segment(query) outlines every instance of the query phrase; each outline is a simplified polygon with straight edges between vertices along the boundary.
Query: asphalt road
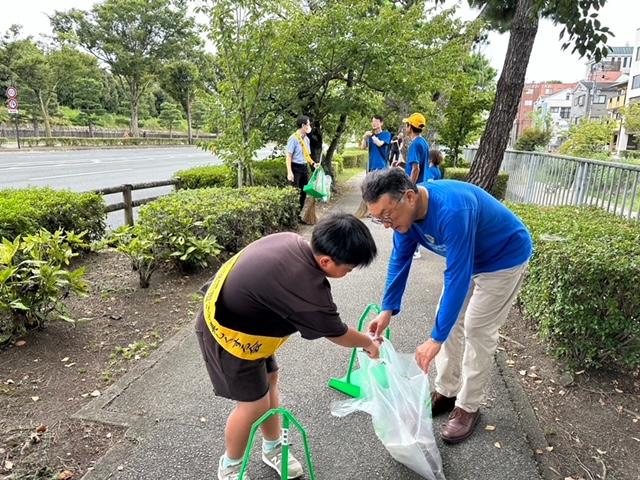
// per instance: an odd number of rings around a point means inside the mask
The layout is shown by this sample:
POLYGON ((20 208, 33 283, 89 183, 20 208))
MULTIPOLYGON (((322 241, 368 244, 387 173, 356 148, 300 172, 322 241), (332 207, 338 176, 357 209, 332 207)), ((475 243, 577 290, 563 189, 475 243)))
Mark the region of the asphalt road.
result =
MULTIPOLYGON (((0 152, 0 189, 33 186, 41 187, 46 186, 56 189, 69 189, 75 191, 86 191, 107 187, 153 181, 168 180, 176 171, 201 165, 221 163, 219 159, 196 147, 163 147, 155 148, 115 149, 27 152, 0 152)), ((133 192, 133 199, 139 199, 169 193, 173 187, 161 187, 133 192)), ((109 214, 108 223, 110 227, 114 228, 123 224, 124 213, 120 211, 109 214)), ((105 196, 108 204, 122 202, 122 193, 105 196)), ((269 147, 258 152, 258 158, 264 158, 271 152, 269 147)))

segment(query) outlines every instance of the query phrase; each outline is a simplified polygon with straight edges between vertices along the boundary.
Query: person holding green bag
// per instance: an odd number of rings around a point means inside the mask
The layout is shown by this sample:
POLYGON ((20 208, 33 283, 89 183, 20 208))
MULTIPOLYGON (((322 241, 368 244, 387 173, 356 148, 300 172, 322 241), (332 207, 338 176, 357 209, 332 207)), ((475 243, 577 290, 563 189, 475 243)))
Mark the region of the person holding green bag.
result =
POLYGON ((309 174, 308 165, 318 168, 319 164, 313 162, 310 152, 310 147, 308 135, 311 131, 311 122, 308 116, 302 115, 297 118, 296 122, 297 130, 289 138, 287 144, 286 164, 287 166, 287 178, 300 192, 299 202, 301 211, 303 209, 307 195, 303 187, 309 182, 309 174))

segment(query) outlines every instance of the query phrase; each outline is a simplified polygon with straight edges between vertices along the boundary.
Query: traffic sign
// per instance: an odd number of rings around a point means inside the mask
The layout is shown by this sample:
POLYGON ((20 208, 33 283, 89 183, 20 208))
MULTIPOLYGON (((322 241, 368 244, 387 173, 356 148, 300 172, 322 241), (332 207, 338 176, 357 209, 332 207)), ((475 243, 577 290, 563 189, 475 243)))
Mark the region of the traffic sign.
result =
POLYGON ((6 96, 10 99, 15 99, 17 96, 18 92, 16 88, 16 87, 11 86, 7 88, 6 92, 6 96))
POLYGON ((18 113, 18 101, 14 98, 12 98, 7 101, 8 112, 13 114, 18 113))

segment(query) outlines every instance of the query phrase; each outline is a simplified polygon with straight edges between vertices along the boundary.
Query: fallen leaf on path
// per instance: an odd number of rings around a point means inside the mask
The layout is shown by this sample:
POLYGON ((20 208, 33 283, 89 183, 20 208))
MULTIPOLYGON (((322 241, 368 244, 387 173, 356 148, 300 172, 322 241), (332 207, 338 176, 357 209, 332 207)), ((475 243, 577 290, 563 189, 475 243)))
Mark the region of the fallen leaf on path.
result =
POLYGON ((67 470, 63 470, 65 471, 60 472, 56 477, 57 480, 66 480, 70 479, 74 476, 73 472, 67 470))
POLYGON ((21 347, 26 345, 26 341, 22 340, 19 340, 15 342, 15 346, 20 347, 21 347))
POLYGON ((36 402, 39 401, 40 398, 37 396, 33 396, 31 397, 32 401, 36 402))
POLYGON ((485 430, 490 431, 495 431, 496 429, 497 428, 493 425, 486 425, 485 428, 485 430))
POLYGON ((614 388, 615 391, 620 394, 624 393, 623 390, 622 390, 618 388, 614 388))
POLYGON ((64 363, 69 361, 69 357, 63 357, 65 358, 61 359, 61 362, 64 363))
POLYGON ((544 453, 543 450, 538 448, 538 449, 535 450, 536 454, 542 455, 544 453))
POLYGON ((521 376, 525 376, 527 372, 526 370, 520 370, 519 373, 521 376))
POLYGON ((90 395, 93 397, 99 397, 101 394, 102 393, 98 390, 94 390, 90 395))
POLYGON ((45 433, 48 429, 47 425, 41 424, 36 427, 36 432, 39 433, 45 433))
POLYGON ((547 446, 546 449, 548 452, 552 452, 554 449, 554 447, 552 446, 547 446))
POLYGON ((596 451, 601 455, 607 454, 606 453, 606 451, 604 451, 598 448, 596 448, 596 451))
POLYGON ((5 460, 4 465, 4 469, 8 471, 8 470, 12 470, 14 465, 13 462, 9 461, 10 460, 5 460))
POLYGON ((501 449, 501 443, 499 442, 495 442, 494 445, 496 448, 501 449))

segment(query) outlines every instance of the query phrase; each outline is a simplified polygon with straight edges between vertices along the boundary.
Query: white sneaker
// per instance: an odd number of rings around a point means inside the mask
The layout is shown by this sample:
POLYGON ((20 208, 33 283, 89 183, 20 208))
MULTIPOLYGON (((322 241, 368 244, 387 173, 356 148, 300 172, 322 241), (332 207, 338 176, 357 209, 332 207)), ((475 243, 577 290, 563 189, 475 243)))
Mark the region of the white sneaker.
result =
MULTIPOLYGON (((222 468, 223 462, 223 457, 220 457, 218 470, 217 475, 218 480, 239 480, 240 476, 240 471, 242 466, 242 462, 238 464, 230 466, 224 469, 222 468)), ((242 480, 250 480, 249 474, 245 473, 242 480)))
MULTIPOLYGON (((269 452, 265 453, 263 452, 262 456, 263 462, 275 470, 281 476, 282 449, 282 445, 279 445, 269 452)), ((303 468, 299 461, 289 452, 288 459, 288 479, 295 479, 301 477, 303 474, 303 468)))
POLYGON ((416 250, 413 255, 413 259, 419 259, 421 258, 421 254, 419 250, 416 250))

